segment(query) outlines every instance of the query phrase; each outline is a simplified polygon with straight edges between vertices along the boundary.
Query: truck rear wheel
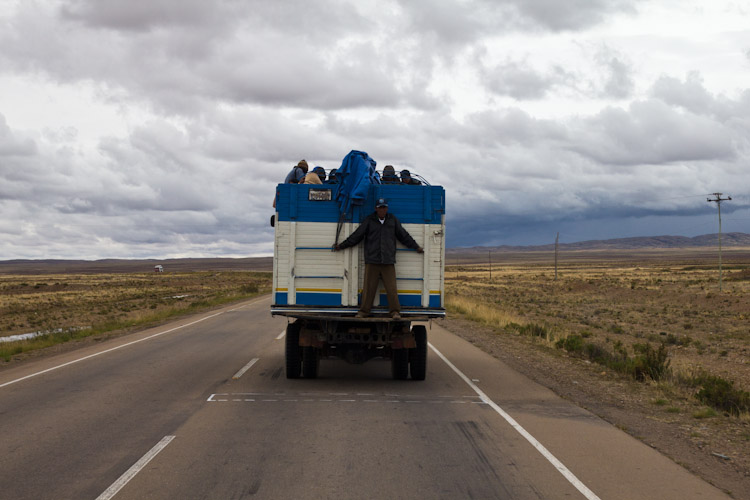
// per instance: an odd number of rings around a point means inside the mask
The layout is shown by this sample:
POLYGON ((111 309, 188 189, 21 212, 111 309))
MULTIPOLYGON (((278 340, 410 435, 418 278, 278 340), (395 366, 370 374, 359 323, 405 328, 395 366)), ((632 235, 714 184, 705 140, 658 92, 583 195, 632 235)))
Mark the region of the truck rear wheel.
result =
POLYGON ((391 366, 393 379, 400 380, 404 380, 408 378, 409 366, 409 349, 401 348, 403 349, 396 349, 392 350, 391 366))
POLYGON ((415 338, 416 348, 409 349, 409 357, 411 377, 414 380, 425 380, 427 363, 427 333, 425 325, 414 325, 412 329, 415 338))
POLYGON ((320 360, 320 358, 317 348, 310 346, 302 347, 302 373, 305 378, 317 378, 320 360))
POLYGON ((299 345, 299 341, 300 325, 295 322, 288 324, 286 331, 285 344, 286 377, 289 379, 296 379, 300 377, 302 365, 302 351, 299 345))

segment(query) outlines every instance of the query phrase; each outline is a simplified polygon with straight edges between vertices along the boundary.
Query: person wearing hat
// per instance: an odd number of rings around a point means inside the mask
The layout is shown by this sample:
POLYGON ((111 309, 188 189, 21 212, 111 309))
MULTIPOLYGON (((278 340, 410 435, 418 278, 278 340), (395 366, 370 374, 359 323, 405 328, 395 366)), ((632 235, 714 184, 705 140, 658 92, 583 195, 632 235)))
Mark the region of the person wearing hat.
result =
POLYGON ((286 177, 284 183, 288 184, 291 183, 296 184, 301 183, 308 171, 308 166, 307 161, 303 159, 292 169, 286 177))
POLYGON ((314 173, 317 174, 321 181, 321 183, 325 183, 326 179, 326 174, 324 168, 320 166, 316 166, 313 170, 314 173))
POLYGON ((424 253, 422 249, 402 226, 399 220, 392 214, 388 213, 388 202, 383 198, 379 198, 376 202, 375 212, 366 217, 360 225, 349 237, 339 244, 334 244, 333 250, 337 251, 354 246, 364 240, 365 250, 365 270, 362 299, 357 317, 368 317, 376 294, 379 280, 382 279, 386 291, 390 315, 394 319, 400 319, 400 304, 398 299, 395 268, 396 256, 396 241, 398 240, 407 247, 415 250, 419 253, 424 253))
MULTIPOLYGON (((303 183, 306 175, 308 171, 308 165, 305 159, 302 159, 289 173, 286 177, 284 183, 287 184, 298 184, 303 183)), ((273 208, 276 208, 276 196, 274 196, 273 205, 272 203, 273 208)), ((272 221, 271 225, 274 225, 272 216, 272 221)))
POLYGON ((400 172, 401 180, 401 184, 408 185, 421 185, 420 181, 417 180, 411 177, 410 172, 409 170, 405 169, 400 172))

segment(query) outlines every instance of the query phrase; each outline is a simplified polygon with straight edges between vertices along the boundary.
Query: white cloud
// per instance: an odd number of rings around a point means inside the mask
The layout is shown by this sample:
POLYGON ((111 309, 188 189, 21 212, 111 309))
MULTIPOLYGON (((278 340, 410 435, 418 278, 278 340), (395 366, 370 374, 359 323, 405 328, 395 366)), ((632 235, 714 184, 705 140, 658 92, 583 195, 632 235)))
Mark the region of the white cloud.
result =
MULTIPOLYGON (((641 217, 651 234, 674 226, 674 216, 697 217, 709 210, 700 194, 750 186, 746 165, 750 156, 750 95, 748 14, 727 3, 682 2, 662 5, 633 1, 558 2, 509 0, 316 2, 157 0, 136 2, 63 0, 55 2, 5 2, 0 19, 0 208, 0 255, 12 257, 114 257, 240 255, 272 252, 272 233, 268 223, 275 185, 301 157, 330 170, 352 149, 365 150, 379 162, 414 171, 447 188, 449 244, 532 243, 558 223, 587 240, 622 222, 626 228, 641 217)), ((746 206, 747 194, 732 193, 736 209, 746 206)), ((750 231, 739 219, 731 230, 750 231)))

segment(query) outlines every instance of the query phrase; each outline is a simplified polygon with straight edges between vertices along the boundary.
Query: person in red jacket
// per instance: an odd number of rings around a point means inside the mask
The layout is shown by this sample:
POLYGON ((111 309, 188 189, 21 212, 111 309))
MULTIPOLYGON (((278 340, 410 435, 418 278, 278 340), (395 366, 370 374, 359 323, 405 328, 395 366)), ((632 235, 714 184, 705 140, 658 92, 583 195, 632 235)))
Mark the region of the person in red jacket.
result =
POLYGON ((400 304, 398 299, 395 268, 396 256, 396 240, 400 241, 404 245, 417 251, 423 253, 422 249, 402 226, 399 220, 392 214, 388 213, 388 203, 384 198, 377 199, 375 212, 365 218, 358 228, 346 239, 342 243, 333 245, 333 250, 337 251, 354 246, 364 240, 365 244, 365 271, 362 300, 357 317, 361 318, 368 317, 375 297, 379 280, 382 279, 386 291, 390 314, 393 319, 400 319, 400 304))

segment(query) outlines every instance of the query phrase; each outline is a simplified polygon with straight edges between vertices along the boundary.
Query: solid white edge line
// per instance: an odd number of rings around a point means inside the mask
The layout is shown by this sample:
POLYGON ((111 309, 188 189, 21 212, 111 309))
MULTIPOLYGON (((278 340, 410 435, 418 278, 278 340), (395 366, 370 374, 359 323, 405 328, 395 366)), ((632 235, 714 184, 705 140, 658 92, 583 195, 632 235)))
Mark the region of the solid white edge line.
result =
POLYGON ((107 489, 95 500, 110 500, 134 477, 160 452, 176 437, 174 436, 166 436, 150 450, 107 489))
POLYGON ((259 361, 259 358, 254 358, 249 362, 232 377, 234 380, 238 379, 248 370, 258 361, 259 361))
POLYGON ((223 311, 222 311, 189 323, 134 341, 112 348, 89 355, 81 358, 34 373, 8 382, 0 384, 0 388, 43 374, 95 357, 107 353, 145 341, 198 323, 217 316, 223 314, 223 311))
POLYGON ((559 460, 505 411, 495 403, 464 374, 439 351, 430 343, 428 343, 429 347, 461 378, 477 393, 482 400, 496 411, 501 416, 557 469, 573 486, 589 500, 600 500, 598 496, 595 494, 583 483, 559 460))
POLYGON ((280 340, 284 338, 286 333, 286 329, 284 329, 276 338, 276 340, 280 340))

